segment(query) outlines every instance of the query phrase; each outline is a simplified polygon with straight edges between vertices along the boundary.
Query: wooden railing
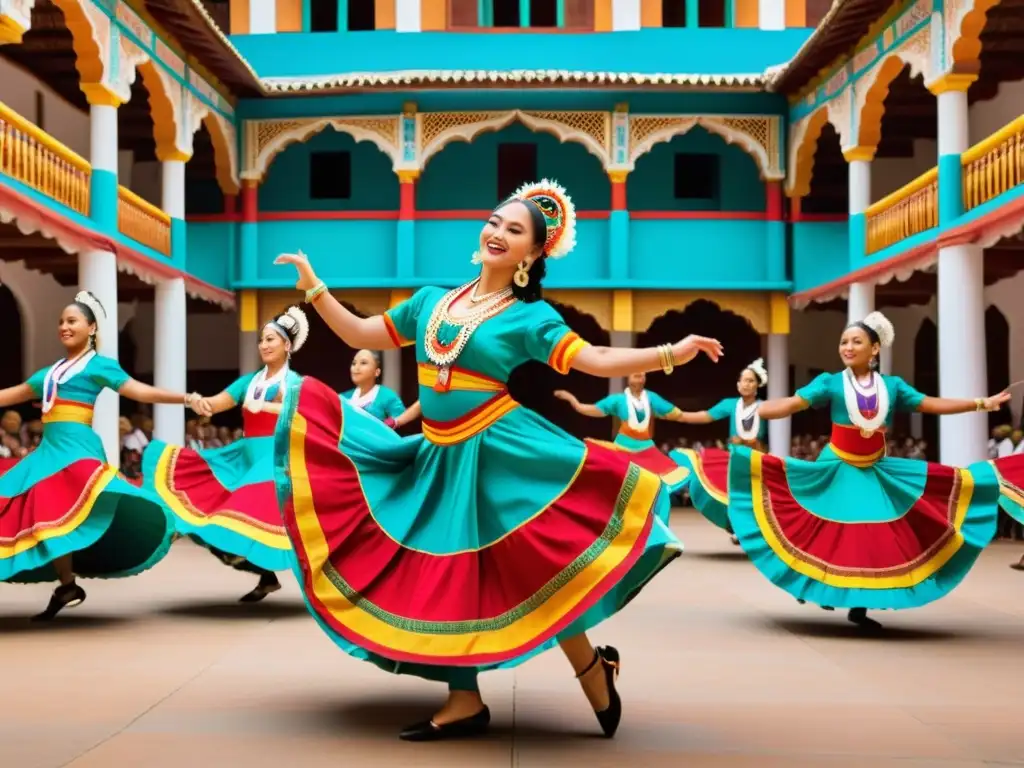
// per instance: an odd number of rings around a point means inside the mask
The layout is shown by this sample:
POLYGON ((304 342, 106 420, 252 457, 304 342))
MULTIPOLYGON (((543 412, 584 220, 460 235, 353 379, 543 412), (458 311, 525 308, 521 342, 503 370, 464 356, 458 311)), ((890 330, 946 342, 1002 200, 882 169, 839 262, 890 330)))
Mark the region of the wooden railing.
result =
POLYGON ((1024 115, 1016 119, 989 137, 970 148, 961 156, 963 183, 963 196, 964 210, 968 211, 1006 192, 1024 181, 1024 115))
POLYGON ((74 152, 23 118, 5 105, 0 102, 0 172, 18 181, 61 204, 85 216, 89 216, 90 186, 91 168, 89 163, 74 152))
POLYGON ((124 187, 119 187, 117 217, 119 232, 165 255, 170 255, 170 217, 163 211, 124 187))
POLYGON ((933 168, 908 184, 869 207, 865 213, 867 228, 867 253, 872 254, 914 235, 938 225, 938 179, 937 168, 933 168))

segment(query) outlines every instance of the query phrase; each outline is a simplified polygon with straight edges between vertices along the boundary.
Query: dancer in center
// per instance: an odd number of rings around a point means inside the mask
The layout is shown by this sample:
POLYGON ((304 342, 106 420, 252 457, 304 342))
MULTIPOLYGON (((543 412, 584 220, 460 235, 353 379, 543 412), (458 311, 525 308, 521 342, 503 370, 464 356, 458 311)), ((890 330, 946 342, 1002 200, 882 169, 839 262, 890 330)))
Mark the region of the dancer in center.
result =
MULTIPOLYGON (((759 358, 741 371, 737 381, 738 397, 723 399, 708 410, 695 412, 680 412, 677 421, 689 424, 706 424, 729 418, 729 446, 744 445, 764 451, 767 439, 767 423, 758 416, 758 409, 761 403, 757 398, 758 389, 767 385, 768 375, 763 359, 759 358)), ((699 453, 691 449, 675 449, 670 454, 671 458, 689 472, 690 478, 688 488, 692 504, 709 521, 731 534, 732 544, 739 544, 738 538, 734 535, 728 519, 728 471, 730 451, 706 447, 699 453)))
POLYGON ((524 187, 490 215, 479 238, 480 277, 457 289, 425 288, 384 315, 360 319, 332 298, 302 253, 277 257, 298 270, 298 286, 336 334, 352 346, 379 349, 416 344, 424 434, 402 438, 377 420, 363 417, 324 385, 307 377, 290 386, 276 434, 277 479, 287 528, 297 551, 299 580, 310 609, 326 633, 345 651, 393 673, 410 674, 449 683, 448 701, 431 718, 406 728, 400 738, 423 741, 484 733, 491 719, 477 686, 477 671, 512 666, 556 644, 564 651, 606 736, 615 735, 622 706, 614 684, 621 658, 614 647, 594 648, 585 632, 626 604, 682 547, 666 525, 669 501, 659 477, 632 463, 630 454, 579 440, 513 401, 506 388, 510 372, 522 363, 537 359, 564 373, 571 368, 600 377, 626 376, 639 371, 672 370, 704 352, 717 361, 722 345, 700 336, 650 349, 593 348, 570 330, 555 310, 540 297, 548 259, 566 256, 575 241, 575 213, 562 188, 547 181, 524 187))
POLYGON ((224 564, 259 577, 256 587, 239 599, 245 603, 258 602, 282 587, 276 573, 292 568, 291 545, 281 519, 273 477, 273 435, 286 382, 299 377, 290 368, 291 357, 301 349, 309 335, 309 322, 301 309, 293 307, 269 321, 262 329, 258 349, 264 368, 242 376, 223 391, 205 401, 209 413, 216 414, 241 405, 243 420, 243 438, 224 447, 199 450, 170 445, 158 440, 151 441, 143 453, 143 481, 162 500, 179 533, 205 547, 224 564))
POLYGON ((668 487, 671 494, 685 486, 688 472, 674 462, 656 446, 653 440, 654 420, 681 421, 679 409, 657 394, 646 389, 646 373, 637 373, 627 377, 627 386, 622 394, 611 394, 595 404, 583 404, 571 393, 565 390, 555 390, 554 396, 569 403, 576 412, 589 417, 599 418, 614 416, 620 420, 619 431, 613 443, 603 443, 616 449, 629 452, 633 461, 643 467, 659 475, 668 487))
POLYGON ((734 447, 729 464, 729 518, 744 550, 763 575, 801 601, 849 609, 848 620, 867 629, 881 626, 867 615, 867 609, 903 609, 921 606, 944 596, 958 585, 995 533, 1000 484, 987 461, 963 468, 886 456, 886 434, 892 427, 894 411, 948 414, 998 410, 1010 397, 1008 392, 973 400, 927 397, 900 378, 876 373, 879 351, 893 343, 893 326, 881 313, 875 312, 844 329, 838 349, 845 368, 841 373, 822 374, 791 397, 765 401, 758 410, 762 419, 784 418, 810 407, 829 407, 833 423, 830 441, 815 462, 785 459, 742 446, 734 447))
POLYGON ((418 401, 406 409, 399 395, 393 390, 379 383, 381 372, 381 356, 379 352, 367 349, 357 351, 349 368, 353 387, 341 396, 349 400, 353 406, 360 408, 396 430, 420 416, 420 409, 418 401))

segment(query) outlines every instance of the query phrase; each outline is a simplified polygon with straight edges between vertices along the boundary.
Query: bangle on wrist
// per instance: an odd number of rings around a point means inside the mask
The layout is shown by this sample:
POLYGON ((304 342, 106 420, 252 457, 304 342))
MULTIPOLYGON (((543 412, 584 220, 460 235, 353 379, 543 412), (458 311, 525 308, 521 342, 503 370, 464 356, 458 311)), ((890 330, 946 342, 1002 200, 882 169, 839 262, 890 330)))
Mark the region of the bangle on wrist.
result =
POLYGON ((670 344, 664 344, 658 346, 659 357, 662 369, 666 375, 670 375, 674 369, 674 357, 672 353, 672 348, 670 344))
POLYGON ((305 292, 305 303, 310 304, 314 303, 316 299, 320 297, 326 290, 326 284, 322 281, 318 281, 318 283, 312 288, 305 292))
POLYGON ((975 411, 978 412, 982 411, 987 410, 985 406, 985 398, 975 398, 974 402, 975 404, 975 411))

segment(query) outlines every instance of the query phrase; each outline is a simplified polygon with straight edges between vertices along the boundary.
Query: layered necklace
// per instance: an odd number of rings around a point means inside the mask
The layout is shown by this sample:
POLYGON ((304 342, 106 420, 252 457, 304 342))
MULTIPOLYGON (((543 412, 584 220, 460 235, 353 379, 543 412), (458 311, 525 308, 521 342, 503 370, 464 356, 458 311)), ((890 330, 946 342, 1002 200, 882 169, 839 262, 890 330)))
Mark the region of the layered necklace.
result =
POLYGON ((480 296, 476 294, 479 278, 470 283, 450 291, 439 301, 432 311, 425 330, 424 343, 426 357, 439 368, 436 389, 446 391, 452 366, 462 353, 473 334, 482 323, 503 311, 516 301, 511 286, 480 296), (455 301, 471 291, 470 301, 478 306, 467 315, 457 318, 452 316, 450 310, 455 301), (445 324, 459 329, 451 342, 442 342, 439 334, 445 324))
POLYGON ((646 389, 642 390, 639 398, 633 394, 630 388, 625 388, 625 394, 627 402, 627 408, 628 424, 633 431, 647 432, 650 423, 651 411, 648 393, 646 389), (643 419, 638 419, 638 411, 644 414, 643 419))
POLYGON ((746 441, 750 441, 758 438, 760 427, 760 420, 758 409, 760 403, 755 399, 752 404, 748 406, 744 404, 743 398, 738 398, 735 412, 735 427, 737 436, 746 441))
POLYGON ((89 349, 71 359, 63 359, 52 365, 45 375, 43 385, 42 412, 47 414, 56 402, 59 386, 82 371, 96 354, 95 350, 89 349))
POLYGON ((357 386, 351 397, 350 401, 354 406, 362 409, 366 408, 374 402, 379 392, 380 388, 380 384, 374 384, 366 393, 362 393, 357 386))
POLYGON ((273 386, 280 383, 288 373, 289 368, 288 364, 283 364, 279 370, 272 377, 267 378, 268 369, 265 365, 251 380, 246 393, 244 404, 245 409, 253 413, 260 413, 268 400, 268 395, 273 386))
POLYGON ((851 369, 847 368, 843 375, 844 398, 850 420, 855 426, 859 427, 863 437, 870 437, 884 425, 889 412, 889 394, 883 379, 877 372, 871 372, 868 385, 862 385, 857 379, 851 369))

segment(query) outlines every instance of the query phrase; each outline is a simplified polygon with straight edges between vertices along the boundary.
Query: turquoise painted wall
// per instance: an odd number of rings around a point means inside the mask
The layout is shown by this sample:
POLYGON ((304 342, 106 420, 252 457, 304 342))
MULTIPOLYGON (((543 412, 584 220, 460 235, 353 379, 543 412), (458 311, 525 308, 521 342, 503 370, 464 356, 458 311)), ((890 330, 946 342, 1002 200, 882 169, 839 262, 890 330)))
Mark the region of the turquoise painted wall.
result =
POLYGON ((692 210, 765 211, 765 192, 756 163, 750 155, 738 146, 728 144, 721 137, 709 133, 702 128, 697 127, 667 143, 655 145, 650 152, 638 159, 634 170, 627 179, 627 205, 630 210, 692 210), (674 195, 675 157, 677 153, 698 154, 717 154, 719 158, 719 197, 715 200, 676 199, 674 195))
POLYGON ((417 207, 421 210, 490 210, 499 202, 497 189, 498 147, 500 143, 533 143, 537 145, 537 178, 551 178, 563 185, 579 210, 607 210, 610 206, 610 182, 600 160, 580 144, 573 142, 561 143, 555 136, 545 133, 535 133, 519 123, 499 131, 478 135, 472 143, 453 142, 429 160, 417 186, 417 207))
POLYGON ((290 145, 274 159, 259 190, 259 207, 261 211, 334 210, 397 210, 399 205, 399 182, 392 169, 392 160, 370 142, 357 142, 348 135, 328 128, 305 142, 290 145), (351 155, 351 199, 314 200, 309 197, 310 173, 310 156, 313 152, 348 151, 351 155))
POLYGON ((396 220, 327 220, 323 221, 265 221, 258 224, 258 254, 256 276, 257 280, 280 280, 284 285, 295 279, 287 271, 273 265, 273 259, 282 252, 293 252, 299 247, 315 261, 318 274, 324 280, 341 284, 349 280, 361 285, 393 277, 396 271, 396 220))
POLYGON ((848 225, 846 221, 840 222, 799 222, 792 225, 792 246, 793 292, 800 292, 824 285, 843 276, 849 271, 848 234, 848 225))
POLYGON ((206 282, 218 287, 229 288, 232 284, 233 271, 232 263, 237 253, 237 237, 235 224, 192 222, 186 222, 186 231, 187 253, 186 262, 189 273, 206 282))
POLYGON ((686 282, 698 286, 702 284, 748 283, 768 280, 767 264, 766 221, 678 220, 634 220, 630 223, 629 278, 642 281, 686 282))

